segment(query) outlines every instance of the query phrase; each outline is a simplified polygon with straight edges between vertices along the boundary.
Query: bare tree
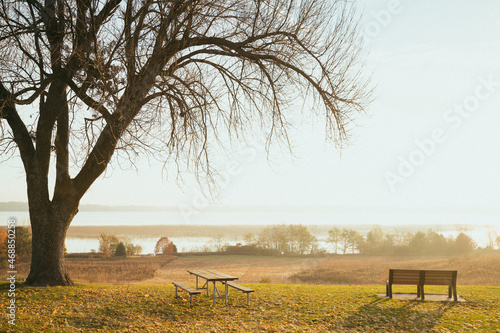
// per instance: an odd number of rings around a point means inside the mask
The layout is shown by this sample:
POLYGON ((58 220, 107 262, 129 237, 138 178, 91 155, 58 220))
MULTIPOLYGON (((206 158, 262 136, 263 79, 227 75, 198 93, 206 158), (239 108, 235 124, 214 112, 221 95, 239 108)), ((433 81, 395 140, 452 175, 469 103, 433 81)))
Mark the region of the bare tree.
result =
POLYGON ((334 253, 338 254, 338 250, 339 250, 342 239, 342 231, 340 228, 336 227, 332 228, 334 229, 329 230, 329 234, 327 240, 327 242, 331 243, 333 245, 334 249, 334 253))
POLYGON ((297 99, 306 101, 311 112, 325 115, 328 138, 339 144, 347 137, 346 125, 355 113, 363 110, 368 96, 367 81, 361 77, 358 62, 361 40, 357 33, 356 18, 352 5, 348 1, 312 0, 297 1, 231 0, 25 0, 0 0, 0 138, 3 158, 8 158, 19 153, 25 168, 33 242, 31 270, 26 283, 32 285, 66 285, 72 283, 64 268, 63 254, 66 231, 78 211, 79 201, 93 183, 105 170, 113 156, 118 162, 145 155, 163 156, 163 152, 180 165, 187 161, 197 175, 210 175, 209 147, 220 144, 223 136, 243 137, 248 126, 258 124, 267 134, 268 142, 277 138, 287 143, 288 111, 297 99), (55 168, 55 184, 49 184, 49 169, 55 168))

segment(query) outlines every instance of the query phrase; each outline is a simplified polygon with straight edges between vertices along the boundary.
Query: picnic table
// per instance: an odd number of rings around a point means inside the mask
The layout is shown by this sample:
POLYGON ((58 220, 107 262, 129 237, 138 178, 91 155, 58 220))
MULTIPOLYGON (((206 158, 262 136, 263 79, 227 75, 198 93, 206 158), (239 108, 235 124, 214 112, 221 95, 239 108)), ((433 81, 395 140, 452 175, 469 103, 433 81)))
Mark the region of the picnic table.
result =
POLYGON ((213 285, 213 305, 215 305, 215 300, 222 297, 225 301, 225 305, 227 305, 228 286, 228 282, 230 282, 238 279, 238 277, 233 276, 229 275, 213 270, 199 269, 186 271, 191 274, 196 276, 196 290, 201 290, 206 289, 207 295, 208 297, 209 293, 209 284, 212 283, 213 285), (221 282, 225 287, 224 294, 221 294, 217 288, 216 283, 221 282), (206 281, 200 288, 199 279, 200 277, 206 281))

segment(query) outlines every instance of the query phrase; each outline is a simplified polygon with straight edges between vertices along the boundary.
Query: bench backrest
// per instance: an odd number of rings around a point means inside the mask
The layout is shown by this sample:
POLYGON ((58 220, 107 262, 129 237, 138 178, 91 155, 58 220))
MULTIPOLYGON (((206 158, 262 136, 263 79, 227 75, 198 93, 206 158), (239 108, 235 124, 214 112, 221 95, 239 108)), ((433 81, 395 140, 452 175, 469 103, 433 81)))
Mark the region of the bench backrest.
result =
POLYGON ((423 284, 431 285, 456 285, 457 275, 457 271, 445 270, 420 270, 398 269, 390 269, 389 276, 389 284, 425 285, 423 284))
POLYGON ((426 270, 425 273, 425 279, 424 284, 433 285, 456 285, 457 273, 457 271, 430 270, 426 270))
POLYGON ((389 283, 392 284, 406 284, 411 285, 420 284, 421 278, 421 270, 408 270, 394 269, 390 269, 389 276, 389 283))

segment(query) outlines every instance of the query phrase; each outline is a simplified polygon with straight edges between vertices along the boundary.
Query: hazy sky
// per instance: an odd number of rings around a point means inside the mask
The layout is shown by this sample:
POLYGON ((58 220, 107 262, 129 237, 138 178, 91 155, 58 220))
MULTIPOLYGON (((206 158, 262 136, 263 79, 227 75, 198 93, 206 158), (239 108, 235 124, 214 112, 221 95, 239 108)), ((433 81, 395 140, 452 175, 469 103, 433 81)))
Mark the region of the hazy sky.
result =
MULTIPOLYGON (((330 144, 325 144, 323 127, 318 119, 293 131, 294 157, 282 156, 274 149, 269 161, 262 146, 258 142, 245 149, 236 147, 233 156, 219 162, 219 170, 229 181, 220 183, 220 196, 214 201, 224 205, 252 205, 265 204, 429 207, 500 206, 500 130, 500 37, 500 2, 493 0, 472 1, 460 0, 357 1, 363 14, 361 27, 367 39, 366 73, 372 75, 376 85, 375 98, 366 115, 359 118, 349 145, 340 151, 330 144)), ((188 179, 186 184, 178 186, 174 179, 161 178, 161 165, 145 166, 138 171, 111 170, 106 178, 99 178, 81 203, 158 205, 166 206, 203 204, 197 185, 188 179)), ((1 201, 26 201, 26 188, 20 160, 13 160, 0 165, 2 177, 1 201)))

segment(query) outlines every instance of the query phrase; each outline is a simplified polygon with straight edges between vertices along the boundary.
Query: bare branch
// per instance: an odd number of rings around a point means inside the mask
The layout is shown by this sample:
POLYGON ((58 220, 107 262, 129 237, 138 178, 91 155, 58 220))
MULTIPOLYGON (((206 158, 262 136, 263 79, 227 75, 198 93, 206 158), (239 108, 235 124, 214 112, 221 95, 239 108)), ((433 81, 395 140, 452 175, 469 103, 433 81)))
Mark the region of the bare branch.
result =
POLYGON ((11 88, 13 104, 28 105, 40 101, 40 112, 31 125, 35 129, 36 151, 44 170, 50 154, 61 155, 62 178, 69 179, 65 170, 81 167, 72 184, 81 196, 104 170, 114 155, 120 161, 147 155, 157 158, 172 158, 179 165, 193 166, 195 172, 210 177, 211 146, 223 144, 226 137, 245 138, 246 131, 257 124, 268 134, 268 146, 276 139, 292 149, 287 131, 291 125, 297 97, 313 101, 312 113, 324 113, 328 137, 340 144, 348 139, 347 128, 357 112, 362 111, 369 100, 370 91, 358 65, 360 43, 353 6, 349 2, 318 0, 294 1, 200 0, 174 1, 64 0, 16 2, 12 0, 0 0, 0 73, 11 88), (66 168, 69 151, 74 151, 75 166, 66 168))

